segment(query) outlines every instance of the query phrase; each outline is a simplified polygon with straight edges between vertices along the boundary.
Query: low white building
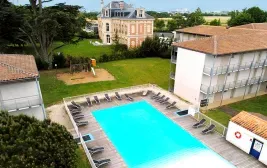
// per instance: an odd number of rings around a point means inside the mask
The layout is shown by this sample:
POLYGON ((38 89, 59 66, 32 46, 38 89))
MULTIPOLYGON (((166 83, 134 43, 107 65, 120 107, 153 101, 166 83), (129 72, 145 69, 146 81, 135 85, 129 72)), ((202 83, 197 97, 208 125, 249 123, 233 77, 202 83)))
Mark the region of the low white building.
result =
POLYGON ((13 115, 25 114, 26 115, 35 117, 40 120, 44 120, 46 117, 41 91, 39 83, 39 75, 35 61, 34 57, 30 55, 18 55, 4 54, 0 54, 0 111, 7 111, 13 115))
POLYGON ((262 32, 257 32, 239 35, 222 35, 203 38, 196 40, 173 43, 173 48, 171 61, 170 90, 175 94, 188 101, 194 103, 200 102, 201 100, 208 99, 209 103, 220 102, 231 98, 240 97, 253 94, 256 96, 259 92, 266 91, 267 85, 267 73, 266 69, 267 63, 267 31, 262 32))
POLYGON ((233 144, 242 150, 251 155, 266 165, 267 165, 267 121, 246 112, 242 112, 237 115, 230 120, 229 124, 226 139, 233 144))

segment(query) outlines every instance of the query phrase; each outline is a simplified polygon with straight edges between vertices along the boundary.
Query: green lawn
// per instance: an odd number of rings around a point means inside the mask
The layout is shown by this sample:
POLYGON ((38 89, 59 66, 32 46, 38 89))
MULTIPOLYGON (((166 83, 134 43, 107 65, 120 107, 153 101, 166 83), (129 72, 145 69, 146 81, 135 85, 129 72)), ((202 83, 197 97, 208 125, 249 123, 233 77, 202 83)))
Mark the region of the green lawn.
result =
POLYGON ((266 116, 267 116, 267 95, 262 95, 264 96, 261 96, 249 99, 232 104, 228 105, 230 107, 236 110, 241 111, 246 111, 251 112, 260 113, 266 116))
POLYGON ((79 147, 76 152, 77 156, 78 156, 77 161, 77 168, 91 168, 90 164, 89 163, 85 153, 83 149, 81 148, 83 147, 79 147))
POLYGON ((227 127, 228 127, 229 119, 230 121, 231 116, 226 113, 221 111, 217 109, 212 109, 214 110, 210 110, 204 114, 211 118, 227 127))
MULTIPOLYGON (((90 45, 90 41, 98 41, 100 40, 90 39, 86 39, 81 41, 76 44, 69 44, 60 48, 54 51, 57 52, 63 52, 64 54, 65 55, 78 56, 76 57, 80 56, 94 58, 98 58, 103 54, 110 54, 111 52, 111 46, 95 46, 91 44, 90 45)), ((57 43, 53 44, 56 45, 57 43)))
MULTIPOLYGON (((55 50, 54 52, 63 52, 65 56, 69 55, 79 57, 79 56, 93 58, 98 58, 103 54, 110 54, 111 52, 111 46, 92 46, 94 45, 90 44, 90 41, 100 41, 97 39, 85 39, 75 44, 68 44, 55 50)), ((22 54, 36 55, 34 51, 34 50, 30 44, 29 44, 22 48, 10 46, 4 53, 15 54, 19 53, 22 54)), ((60 42, 54 42, 52 47, 53 49, 62 45, 64 43, 60 42)))
MULTIPOLYGON (((170 62, 168 59, 154 58, 145 58, 141 59, 124 60, 98 64, 98 66, 107 70, 117 79, 114 81, 98 82, 94 83, 82 84, 68 86, 63 82, 56 79, 56 70, 50 71, 40 71, 40 83, 43 97, 45 105, 48 106, 56 103, 62 100, 62 98, 66 97, 107 90, 124 87, 137 85, 151 83, 156 84, 165 89, 168 89, 169 75, 170 62)), ((62 70, 58 70, 58 72, 67 71, 66 69, 62 70)))

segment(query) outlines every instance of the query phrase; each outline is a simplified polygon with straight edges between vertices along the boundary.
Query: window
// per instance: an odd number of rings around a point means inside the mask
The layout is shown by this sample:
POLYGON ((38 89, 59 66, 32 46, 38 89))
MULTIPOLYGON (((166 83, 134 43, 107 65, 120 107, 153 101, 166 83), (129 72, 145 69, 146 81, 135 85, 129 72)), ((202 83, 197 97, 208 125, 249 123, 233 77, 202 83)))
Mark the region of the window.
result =
POLYGON ((151 25, 149 25, 151 24, 147 25, 147 32, 150 33, 151 31, 151 25))
POLYGON ((132 25, 131 28, 131 32, 132 34, 135 33, 135 25, 132 25))
POLYGON ((136 43, 135 41, 131 41, 131 47, 135 47, 136 43))
POLYGON ((105 36, 107 37, 107 42, 109 45, 110 41, 110 35, 105 36))
POLYGON ((143 17, 143 10, 140 10, 139 13, 139 17, 143 17))
POLYGON ((106 31, 109 32, 109 23, 106 23, 106 31))
POLYGON ((107 18, 108 14, 108 10, 105 11, 105 15, 107 18))
POLYGON ((143 33, 143 25, 140 25, 140 33, 143 33))

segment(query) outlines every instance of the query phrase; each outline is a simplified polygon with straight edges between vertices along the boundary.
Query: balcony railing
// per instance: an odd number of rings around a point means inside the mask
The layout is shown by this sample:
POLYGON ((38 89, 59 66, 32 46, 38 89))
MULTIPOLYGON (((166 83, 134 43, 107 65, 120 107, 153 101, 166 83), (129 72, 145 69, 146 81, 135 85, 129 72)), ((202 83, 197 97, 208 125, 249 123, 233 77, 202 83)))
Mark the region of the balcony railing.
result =
POLYGON ((204 66, 203 73, 206 75, 210 76, 211 74, 216 75, 220 75, 228 73, 236 72, 246 70, 253 68, 260 68, 266 66, 267 66, 267 61, 265 60, 261 60, 261 61, 253 63, 254 62, 249 62, 238 65, 234 64, 230 64, 228 67, 228 65, 224 66, 214 67, 212 72, 212 67, 204 66))
POLYGON ((175 73, 173 72, 170 73, 170 78, 174 80, 175 80, 175 73))
POLYGON ((211 85, 210 90, 208 86, 202 84, 201 87, 201 92, 205 94, 211 94, 216 93, 233 89, 240 88, 246 86, 262 83, 267 81, 267 77, 266 79, 261 79, 261 77, 253 77, 255 78, 240 80, 236 81, 227 83, 224 85, 220 85, 212 86, 211 85))
POLYGON ((41 105, 42 104, 42 100, 40 99, 39 95, 35 95, 33 96, 25 97, 12 99, 6 100, 2 100, 0 103, 0 110, 9 111, 14 111, 22 109, 29 108, 41 105))

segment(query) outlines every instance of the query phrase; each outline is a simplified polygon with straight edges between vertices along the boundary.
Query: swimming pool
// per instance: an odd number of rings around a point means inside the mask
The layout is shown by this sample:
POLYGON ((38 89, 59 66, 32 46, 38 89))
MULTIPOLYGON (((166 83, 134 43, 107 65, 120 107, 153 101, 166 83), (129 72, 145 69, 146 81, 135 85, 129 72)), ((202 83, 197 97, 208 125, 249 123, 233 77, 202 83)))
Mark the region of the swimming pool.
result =
POLYGON ((235 167, 229 163, 216 153, 211 150, 190 134, 165 116, 151 105, 145 101, 141 101, 121 106, 100 110, 94 111, 93 115, 99 123, 110 140, 124 160, 129 168, 169 168, 186 167, 225 168, 235 167))

